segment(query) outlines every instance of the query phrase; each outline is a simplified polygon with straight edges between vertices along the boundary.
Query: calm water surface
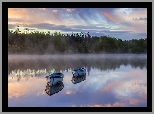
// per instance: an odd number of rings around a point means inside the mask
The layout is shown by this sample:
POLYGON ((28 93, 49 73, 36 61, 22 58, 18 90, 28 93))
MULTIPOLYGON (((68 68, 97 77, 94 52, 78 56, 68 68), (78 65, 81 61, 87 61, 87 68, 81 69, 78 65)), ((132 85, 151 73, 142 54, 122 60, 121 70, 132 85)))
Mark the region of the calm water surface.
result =
POLYGON ((115 54, 86 54, 84 55, 22 55, 9 55, 8 58, 8 106, 11 107, 147 107, 147 54, 123 54, 119 55, 115 54), (54 72, 63 72, 64 76, 63 82, 60 83, 54 86, 47 86, 47 84, 45 76, 54 72), (73 78, 72 71, 74 68, 78 68, 80 67, 85 67, 87 71, 85 76, 82 76, 76 79, 73 78))

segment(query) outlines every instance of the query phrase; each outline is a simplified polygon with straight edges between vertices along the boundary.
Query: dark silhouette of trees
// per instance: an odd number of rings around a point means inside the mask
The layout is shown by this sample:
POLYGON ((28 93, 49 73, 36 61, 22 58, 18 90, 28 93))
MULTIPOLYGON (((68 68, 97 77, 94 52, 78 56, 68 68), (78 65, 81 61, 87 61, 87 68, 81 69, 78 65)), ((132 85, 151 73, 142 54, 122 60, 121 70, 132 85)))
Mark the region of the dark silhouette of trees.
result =
POLYGON ((147 38, 144 39, 142 38, 138 40, 136 39, 121 41, 123 40, 107 36, 100 36, 102 37, 93 36, 91 37, 89 32, 84 35, 81 31, 80 35, 79 33, 73 33, 73 31, 71 35, 66 35, 56 32, 53 34, 50 33, 50 31, 46 32, 40 32, 36 31, 29 33, 21 33, 21 32, 18 25, 17 30, 13 31, 8 30, 8 52, 11 53, 19 53, 40 54, 49 53, 47 54, 56 53, 147 53, 147 38))

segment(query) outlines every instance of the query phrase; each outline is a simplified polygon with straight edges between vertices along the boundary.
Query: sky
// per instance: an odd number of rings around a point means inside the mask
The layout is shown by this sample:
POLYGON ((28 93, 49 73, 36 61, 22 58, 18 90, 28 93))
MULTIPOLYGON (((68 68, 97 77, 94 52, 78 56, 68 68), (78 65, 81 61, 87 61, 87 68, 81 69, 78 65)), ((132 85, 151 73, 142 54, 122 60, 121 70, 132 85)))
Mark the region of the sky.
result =
POLYGON ((63 34, 67 34, 78 33, 76 32, 81 33, 81 32, 85 34, 89 32, 91 36, 108 36, 122 39, 123 40, 129 40, 134 39, 147 38, 147 8, 9 8, 8 11, 8 29, 13 30, 15 30, 19 25, 19 29, 23 32, 25 31, 25 28, 28 28, 30 33, 32 31, 37 31, 46 32, 50 31, 50 33, 54 33, 55 31, 60 32, 63 34))

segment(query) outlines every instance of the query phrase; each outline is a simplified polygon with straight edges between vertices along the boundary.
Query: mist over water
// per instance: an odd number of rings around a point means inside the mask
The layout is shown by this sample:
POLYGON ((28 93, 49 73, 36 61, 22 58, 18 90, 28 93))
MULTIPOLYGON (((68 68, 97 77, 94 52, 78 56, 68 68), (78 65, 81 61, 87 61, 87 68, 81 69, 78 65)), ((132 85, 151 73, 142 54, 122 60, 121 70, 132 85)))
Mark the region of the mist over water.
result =
POLYGON ((58 54, 52 55, 8 55, 8 91, 9 93, 8 98, 9 102, 9 106, 23 106, 27 107, 32 106, 59 107, 63 106, 70 107, 74 106, 81 107, 79 106, 97 107, 116 107, 114 106, 123 107, 127 107, 132 106, 143 107, 147 106, 147 55, 145 54, 72 54, 68 55, 58 54), (55 72, 62 72, 64 75, 63 86, 60 84, 54 87, 47 87, 46 84, 45 76, 55 72), (86 76, 75 79, 72 74, 72 70, 81 67, 86 67, 86 76), (53 102, 48 102, 50 98, 53 102), (75 100, 76 96, 79 100, 75 100), (50 96, 50 91, 53 95, 50 96), (47 92, 45 89, 48 89, 48 94, 47 92), (87 96, 85 100, 84 96, 87 96), (78 82, 73 82, 76 80, 78 82))
POLYGON ((64 70, 72 68, 81 67, 92 67, 101 68, 105 70, 108 69, 114 69, 118 67, 123 64, 125 66, 130 64, 131 66, 135 67, 139 67, 144 68, 142 67, 147 67, 147 58, 146 54, 139 54, 141 55, 133 54, 93 54, 74 54, 72 55, 9 55, 8 58, 9 68, 12 69, 27 69, 31 68, 36 69, 43 69, 41 68, 51 69, 55 68, 60 70, 64 70))
POLYGON ((14 55, 16 54, 12 55, 10 54, 9 56, 8 54, 8 58, 9 60, 16 59, 47 59, 51 58, 54 59, 60 58, 67 59, 73 59, 86 58, 84 59, 89 58, 97 58, 95 59, 100 58, 116 58, 120 59, 124 58, 128 59, 136 57, 139 58, 147 58, 147 54, 65 54, 67 55, 63 54, 55 54, 51 55, 53 54, 47 55, 49 54, 45 55, 14 55))

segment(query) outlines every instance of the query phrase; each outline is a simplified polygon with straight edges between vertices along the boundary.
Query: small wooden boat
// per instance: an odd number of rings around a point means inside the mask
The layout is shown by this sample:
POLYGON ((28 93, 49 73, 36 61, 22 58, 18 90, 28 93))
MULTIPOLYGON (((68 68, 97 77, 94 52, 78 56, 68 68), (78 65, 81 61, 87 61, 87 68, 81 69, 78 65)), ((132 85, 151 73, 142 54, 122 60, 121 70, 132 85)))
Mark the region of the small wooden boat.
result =
POLYGON ((86 75, 86 69, 82 67, 80 68, 74 69, 72 72, 73 76, 75 77, 79 76, 86 75))
POLYGON ((54 73, 50 74, 50 75, 45 77, 47 81, 47 83, 51 86, 57 84, 58 82, 62 82, 64 77, 64 74, 60 73, 54 73))

